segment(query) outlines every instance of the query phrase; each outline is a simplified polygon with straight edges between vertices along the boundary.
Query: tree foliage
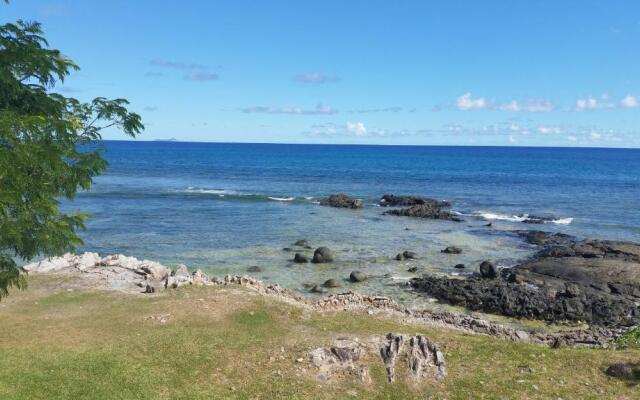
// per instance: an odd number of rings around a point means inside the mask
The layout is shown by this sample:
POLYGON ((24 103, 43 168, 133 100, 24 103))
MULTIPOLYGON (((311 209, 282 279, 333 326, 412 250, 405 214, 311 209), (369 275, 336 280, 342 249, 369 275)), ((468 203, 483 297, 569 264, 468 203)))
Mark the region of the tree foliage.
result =
POLYGON ((38 256, 58 255, 72 250, 82 243, 76 232, 84 228, 85 214, 65 214, 59 210, 60 198, 73 199, 78 190, 89 190, 94 177, 106 170, 107 162, 101 157, 101 131, 108 127, 116 127, 132 137, 144 130, 140 116, 127 110, 128 101, 124 99, 109 100, 99 97, 88 103, 53 92, 57 83, 63 82, 66 76, 78 69, 77 65, 58 50, 49 48, 40 23, 20 21, 0 25, 0 299, 8 294, 10 287, 22 288, 26 286, 26 273, 15 261, 26 261, 38 256))

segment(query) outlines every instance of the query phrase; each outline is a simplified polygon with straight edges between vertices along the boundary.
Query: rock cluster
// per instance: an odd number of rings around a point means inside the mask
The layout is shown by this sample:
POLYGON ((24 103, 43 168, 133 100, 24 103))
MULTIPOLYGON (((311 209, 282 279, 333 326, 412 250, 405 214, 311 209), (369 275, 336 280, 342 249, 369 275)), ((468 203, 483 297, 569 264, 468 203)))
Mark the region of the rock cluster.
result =
POLYGON ((335 194, 331 195, 327 198, 320 200, 320 205, 328 206, 332 207, 341 208, 348 208, 353 209, 362 208, 363 204, 362 200, 351 197, 345 194, 335 194))
POLYGON ((473 278, 465 280, 426 276, 412 280, 410 287, 452 304, 465 306, 471 309, 510 316, 553 321, 575 321, 604 326, 629 326, 640 323, 640 244, 625 242, 590 240, 579 240, 563 234, 550 234, 539 231, 528 231, 519 233, 528 242, 543 247, 529 260, 508 270, 498 271, 492 263, 485 261, 480 266, 480 274, 483 279, 473 278))
POLYGON ((456 214, 448 210, 450 203, 445 201, 440 201, 428 198, 423 198, 412 196, 397 196, 388 194, 383 196, 380 202, 380 206, 391 207, 406 207, 404 208, 398 208, 385 212, 385 214, 422 218, 458 221, 463 221, 456 214))

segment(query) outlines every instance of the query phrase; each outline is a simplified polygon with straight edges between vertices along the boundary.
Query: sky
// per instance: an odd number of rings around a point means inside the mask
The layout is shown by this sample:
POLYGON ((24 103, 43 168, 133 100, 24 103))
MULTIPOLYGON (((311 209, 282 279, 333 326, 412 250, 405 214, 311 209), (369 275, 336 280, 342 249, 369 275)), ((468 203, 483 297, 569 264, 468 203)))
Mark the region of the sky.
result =
MULTIPOLYGON (((82 68, 53 90, 86 101, 98 96, 129 99, 131 110, 141 113, 146 129, 139 140, 176 139, 185 141, 429 145, 565 146, 640 147, 640 2, 636 0, 442 1, 251 1, 11 0, 9 5, 0 3, 0 24, 20 19, 42 22, 51 47, 61 50, 82 68)), ((104 133, 105 139, 126 139, 122 134, 112 129, 104 133)))

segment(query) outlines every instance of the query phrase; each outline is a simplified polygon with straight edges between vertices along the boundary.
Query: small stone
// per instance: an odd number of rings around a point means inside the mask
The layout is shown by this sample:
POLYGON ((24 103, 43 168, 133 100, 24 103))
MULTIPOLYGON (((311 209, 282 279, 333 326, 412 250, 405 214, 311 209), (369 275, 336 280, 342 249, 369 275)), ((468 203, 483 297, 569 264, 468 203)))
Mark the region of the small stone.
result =
POLYGON ((261 267, 257 266, 251 266, 247 268, 247 272, 258 273, 263 271, 261 267))
POLYGON ((405 259, 403 254, 401 253, 400 253, 396 255, 395 258, 398 261, 403 261, 405 259))
POLYGON ((411 267, 407 269, 407 272, 414 273, 418 271, 418 267, 414 266, 415 267, 411 267))
POLYGON ((302 239, 297 241, 293 244, 296 246, 302 247, 306 247, 309 246, 309 242, 307 241, 308 240, 302 239))
POLYGON ((304 255, 300 253, 295 253, 295 255, 293 261, 296 263, 306 263, 309 261, 307 257, 304 255))
POLYGON ((461 264, 457 264, 453 267, 456 269, 464 269, 466 268, 465 264, 459 263, 461 264))

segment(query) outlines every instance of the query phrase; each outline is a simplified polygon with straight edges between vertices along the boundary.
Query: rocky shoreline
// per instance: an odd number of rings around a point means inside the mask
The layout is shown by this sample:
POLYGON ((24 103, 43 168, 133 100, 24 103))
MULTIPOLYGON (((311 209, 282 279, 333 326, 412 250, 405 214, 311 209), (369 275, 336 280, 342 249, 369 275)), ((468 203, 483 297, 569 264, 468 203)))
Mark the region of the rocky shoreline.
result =
POLYGON ((489 272, 488 268, 483 269, 489 262, 480 265, 480 274, 465 280, 433 276, 425 276, 411 280, 410 287, 453 305, 463 306, 473 310, 520 318, 537 319, 555 322, 561 321, 582 322, 598 326, 627 327, 640 324, 640 245, 628 242, 589 240, 581 240, 562 234, 551 234, 540 231, 525 231, 519 233, 526 241, 539 247, 538 251, 531 259, 511 268, 489 272))
POLYGON ((305 298, 275 284, 269 284, 247 276, 228 275, 222 278, 210 277, 200 270, 190 272, 184 264, 172 269, 157 262, 119 255, 101 257, 95 253, 84 253, 79 255, 69 254, 30 264, 24 267, 31 274, 53 274, 69 276, 78 278, 78 287, 90 289, 111 290, 130 294, 149 295, 185 286, 229 286, 238 285, 279 300, 321 312, 333 312, 346 310, 365 312, 371 315, 383 315, 399 318, 404 322, 430 325, 469 333, 490 335, 516 341, 554 346, 606 346, 626 332, 622 328, 593 326, 587 329, 579 329, 554 333, 544 333, 512 328, 478 317, 447 312, 434 312, 427 310, 411 310, 386 297, 362 295, 351 291, 332 295, 316 300, 305 298))

